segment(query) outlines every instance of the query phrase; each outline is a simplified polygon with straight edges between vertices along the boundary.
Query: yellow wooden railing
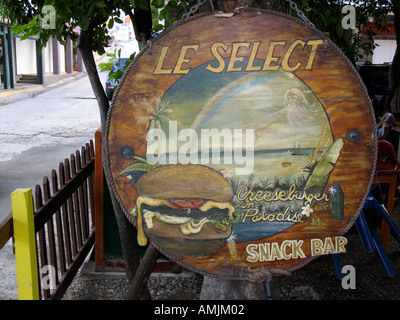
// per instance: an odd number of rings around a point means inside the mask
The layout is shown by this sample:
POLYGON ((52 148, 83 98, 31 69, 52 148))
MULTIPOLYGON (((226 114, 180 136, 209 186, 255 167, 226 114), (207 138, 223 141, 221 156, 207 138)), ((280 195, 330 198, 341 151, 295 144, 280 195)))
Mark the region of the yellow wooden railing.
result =
POLYGON ((17 278, 18 294, 19 300, 38 300, 39 298, 38 272, 35 235, 34 216, 32 196, 32 190, 27 188, 23 189, 16 189, 11 195, 14 228, 15 248, 15 254, 17 278))

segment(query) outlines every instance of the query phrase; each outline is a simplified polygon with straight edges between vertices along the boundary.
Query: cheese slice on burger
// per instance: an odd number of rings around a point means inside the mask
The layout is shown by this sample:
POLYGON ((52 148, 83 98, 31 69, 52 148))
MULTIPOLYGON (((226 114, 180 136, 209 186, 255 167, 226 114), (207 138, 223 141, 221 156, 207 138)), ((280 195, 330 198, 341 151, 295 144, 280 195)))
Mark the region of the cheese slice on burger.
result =
POLYGON ((187 165, 169 165, 158 167, 147 172, 138 181, 137 186, 139 195, 136 201, 138 241, 139 245, 143 246, 147 244, 147 238, 144 233, 143 218, 148 230, 154 230, 154 218, 168 225, 176 225, 182 237, 189 237, 193 234, 198 234, 207 229, 208 234, 212 239, 212 227, 203 227, 213 221, 216 226, 217 221, 223 221, 221 228, 215 227, 217 233, 234 219, 233 213, 235 209, 230 202, 234 196, 230 183, 218 172, 206 166, 189 164, 187 165), (217 212, 218 220, 212 218, 211 212, 217 212), (221 218, 221 210, 227 211, 227 216, 221 218), (168 214, 163 214, 163 207, 168 209, 168 214), (144 204, 147 209, 142 209, 144 204))

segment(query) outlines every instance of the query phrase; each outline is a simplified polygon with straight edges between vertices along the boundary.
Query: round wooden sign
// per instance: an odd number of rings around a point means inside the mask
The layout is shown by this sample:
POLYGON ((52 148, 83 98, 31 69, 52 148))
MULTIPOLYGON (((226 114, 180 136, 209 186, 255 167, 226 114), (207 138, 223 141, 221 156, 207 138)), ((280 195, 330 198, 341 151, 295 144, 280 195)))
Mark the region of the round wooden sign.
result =
POLYGON ((166 256, 187 268, 206 275, 230 279, 259 279, 271 272, 292 271, 321 255, 345 252, 347 240, 344 234, 352 225, 361 210, 373 178, 376 152, 375 124, 371 104, 356 70, 338 48, 320 32, 291 17, 276 12, 248 10, 229 17, 211 14, 196 17, 165 32, 146 47, 130 65, 119 86, 109 111, 106 134, 107 171, 111 178, 115 194, 128 218, 136 226, 139 245, 146 245, 149 241, 166 256))

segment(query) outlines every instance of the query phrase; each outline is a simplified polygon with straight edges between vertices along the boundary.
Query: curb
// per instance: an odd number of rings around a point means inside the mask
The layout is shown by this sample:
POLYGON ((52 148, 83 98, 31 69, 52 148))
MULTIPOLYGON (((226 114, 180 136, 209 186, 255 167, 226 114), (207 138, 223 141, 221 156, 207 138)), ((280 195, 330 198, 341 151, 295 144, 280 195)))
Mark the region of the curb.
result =
POLYGON ((39 86, 25 88, 19 89, 9 89, 6 91, 0 93, 0 98, 4 98, 8 97, 21 93, 28 92, 32 91, 47 88, 43 85, 37 85, 39 86))
POLYGON ((27 97, 28 96, 33 97, 43 92, 65 84, 71 81, 79 79, 85 76, 87 76, 86 72, 82 72, 82 73, 74 75, 73 76, 64 78, 57 82, 47 85, 48 86, 42 85, 34 85, 27 87, 18 89, 18 88, 2 90, 0 92, 0 105, 5 105, 19 100, 27 97))

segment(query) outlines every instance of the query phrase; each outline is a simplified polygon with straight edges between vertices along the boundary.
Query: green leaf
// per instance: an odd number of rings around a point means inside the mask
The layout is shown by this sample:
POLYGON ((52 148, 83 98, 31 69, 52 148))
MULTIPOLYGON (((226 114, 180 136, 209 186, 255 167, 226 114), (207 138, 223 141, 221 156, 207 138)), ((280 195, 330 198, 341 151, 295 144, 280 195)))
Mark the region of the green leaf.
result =
POLYGON ((144 10, 146 11, 149 10, 148 4, 147 0, 129 0, 130 3, 134 8, 144 10))
POLYGON ((59 24, 57 27, 57 31, 59 34, 63 34, 62 33, 64 30, 64 25, 63 24, 59 24))
POLYGON ((136 171, 148 171, 154 168, 155 167, 151 164, 146 163, 142 162, 136 162, 123 169, 119 175, 119 177, 122 177, 127 176, 136 171))
POLYGON ((160 8, 164 6, 164 0, 152 0, 151 2, 151 6, 152 5, 157 8, 160 8))
POLYGON ((342 24, 337 24, 336 29, 336 34, 340 37, 342 37, 344 31, 341 25, 342 24))
POLYGON ((103 0, 99 0, 101 1, 97 1, 94 3, 95 7, 99 9, 103 9, 106 5, 103 0))
MULTIPOLYGON (((130 55, 129 60, 130 61, 134 60, 134 59, 136 56, 136 52, 134 52, 130 55)), ((127 63, 126 68, 128 65, 127 63)))
POLYGON ((35 17, 28 23, 28 26, 33 27, 33 26, 37 26, 38 22, 38 19, 39 18, 35 17))
POLYGON ((100 63, 98 66, 100 71, 105 72, 105 71, 109 71, 111 68, 111 63, 100 63))
POLYGON ((156 32, 161 30, 165 27, 161 24, 158 24, 158 23, 154 25, 153 30, 156 32))
POLYGON ((24 40, 28 39, 30 35, 28 34, 30 33, 26 33, 22 35, 20 39, 20 40, 24 40))
POLYGON ((18 35, 19 34, 23 33, 26 29, 29 26, 27 25, 16 25, 18 26, 14 26, 13 25, 12 30, 13 33, 18 35))
POLYGON ((148 160, 139 156, 134 156, 134 159, 136 159, 140 161, 148 164, 149 165, 153 166, 154 169, 156 167, 148 161, 146 161, 148 160))
POLYGON ((228 226, 224 223, 220 221, 216 220, 211 220, 210 222, 218 229, 223 230, 221 231, 226 231, 227 227, 228 226))
POLYGON ((323 155, 316 165, 311 174, 308 178, 306 185, 304 189, 306 190, 316 185, 318 185, 328 177, 330 173, 334 168, 335 164, 338 159, 344 144, 343 138, 338 138, 329 148, 323 155))

